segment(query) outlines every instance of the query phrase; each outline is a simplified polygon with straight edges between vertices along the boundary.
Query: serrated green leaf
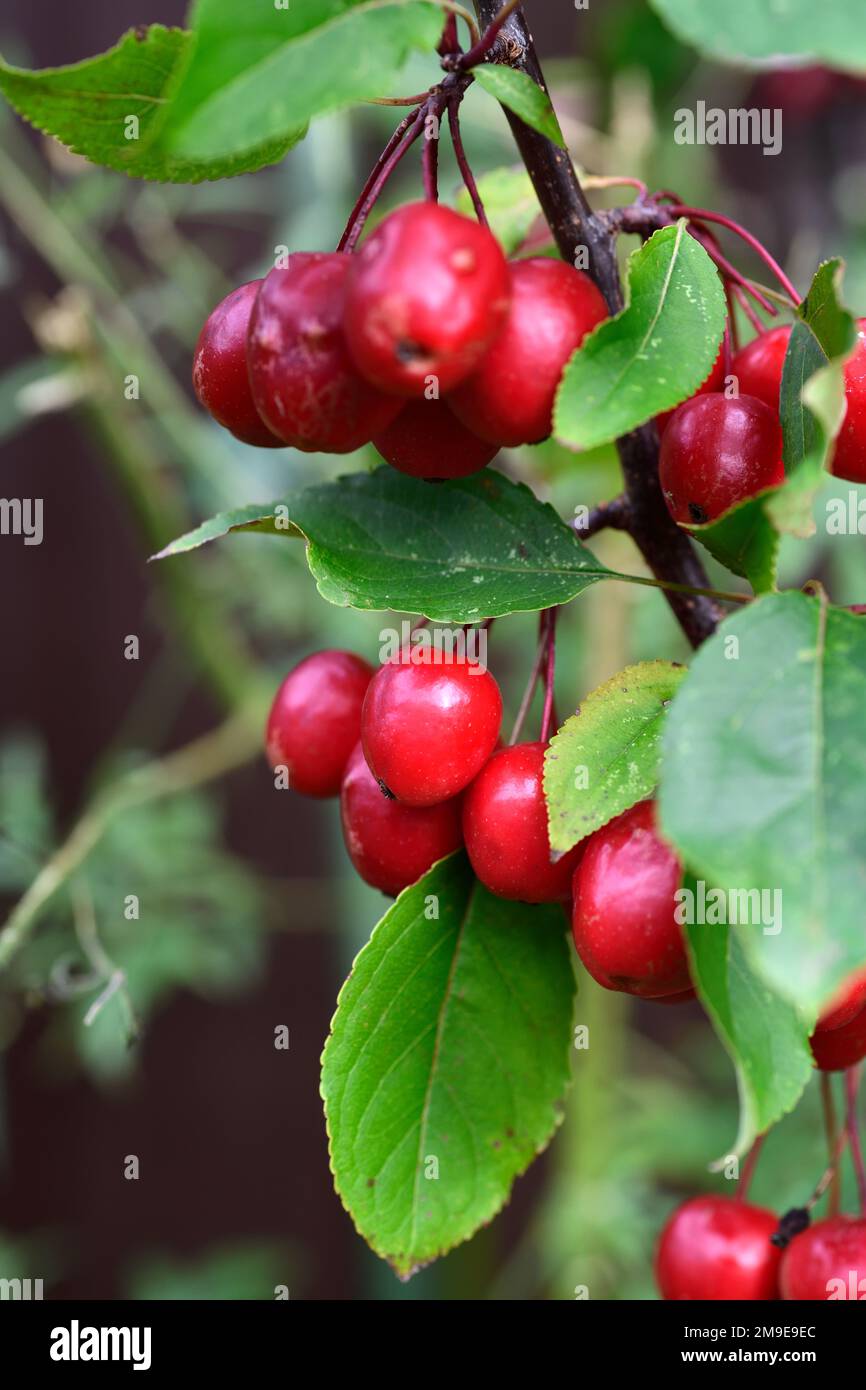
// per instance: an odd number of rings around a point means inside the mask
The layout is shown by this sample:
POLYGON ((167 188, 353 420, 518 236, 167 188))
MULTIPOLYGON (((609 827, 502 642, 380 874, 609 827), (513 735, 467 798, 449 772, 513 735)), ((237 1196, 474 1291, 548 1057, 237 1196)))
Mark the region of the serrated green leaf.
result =
POLYGON ((749 499, 735 507, 712 523, 688 528, 691 534, 722 564, 732 572, 748 580, 756 594, 772 591, 776 584, 776 573, 780 541, 779 534, 766 515, 766 503, 775 493, 775 489, 749 499))
POLYGON ((358 473, 306 490, 282 503, 241 508, 214 518, 166 547, 156 559, 181 554, 236 529, 307 538, 307 562, 324 598, 340 606, 419 613, 442 622, 464 622, 521 611, 533 611, 567 601, 600 579, 619 577, 599 562, 549 506, 538 501, 525 485, 514 483, 495 471, 485 470, 466 479, 431 485, 384 466, 371 473, 358 473))
POLYGON ((178 157, 205 162, 226 154, 244 158, 264 141, 284 141, 317 116, 384 93, 394 73, 415 49, 434 51, 442 26, 442 9, 425 0, 307 0, 280 10, 271 5, 238 5, 236 0, 197 0, 191 15, 196 44, 159 140, 162 146, 178 157))
POLYGON ((205 161, 178 156, 154 145, 194 41, 190 33, 156 24, 126 33, 114 48, 99 56, 66 67, 29 71, 0 63, 0 90, 18 113, 36 127, 93 162, 133 176, 153 180, 191 182, 228 176, 277 161, 303 133, 303 128, 281 131, 278 139, 257 139, 243 157, 229 150, 215 149, 205 161), (138 129, 129 121, 135 116, 138 129))
POLYGON ((863 903, 866 898, 866 742, 862 739, 861 718, 866 702, 866 626, 863 619, 799 593, 764 596, 726 620, 717 633, 701 647, 667 714, 659 796, 663 830, 692 870, 707 883, 728 890, 777 892, 772 914, 761 905, 761 916, 782 919, 738 924, 735 929, 748 958, 770 987, 813 1018, 847 976, 866 962, 863 903))
POLYGON ((845 412, 844 363, 856 344, 856 329, 853 317, 841 304, 840 293, 844 265, 838 258, 821 264, 814 277, 809 291, 797 311, 798 322, 793 326, 783 369, 780 404, 784 440, 785 484, 768 498, 764 509, 777 530, 806 538, 815 532, 812 510, 814 498, 823 481, 831 446, 841 427, 845 412))
POLYGON ((341 991, 322 1061, 322 1085, 336 1188, 364 1240, 404 1278, 464 1240, 502 1209, 514 1180, 547 1144, 561 1119, 559 1104, 568 1083, 574 982, 561 908, 512 903, 493 897, 475 881, 463 854, 443 861, 398 898, 374 931, 341 991))
POLYGON ((481 64, 473 70, 476 81, 493 97, 520 117, 522 121, 545 136, 560 148, 565 149, 565 143, 558 121, 548 94, 526 73, 500 64, 481 64))
POLYGON ((861 0, 836 0, 830 5, 815 5, 812 0, 785 0, 784 6, 777 0, 729 0, 722 6, 711 0, 650 0, 653 8, 676 35, 715 61, 740 63, 744 60, 778 66, 784 54, 790 67, 798 60, 826 64, 854 72, 866 70, 866 38, 861 0))
MULTIPOLYGON (((478 179, 478 188, 492 231, 506 255, 512 255, 522 244, 541 214, 541 208, 529 175, 522 166, 518 169, 509 167, 495 169, 478 179)), ((457 207, 464 215, 473 216, 473 205, 468 191, 462 188, 457 199, 457 207)))
MULTIPOLYGON (((814 1070, 805 1022, 791 1004, 772 991, 751 968, 739 939, 728 926, 703 922, 686 925, 692 977, 700 997, 735 1068, 740 1099, 740 1124, 733 1151, 742 1155, 758 1137, 794 1108, 814 1070)), ((692 894, 697 891, 694 879, 689 877, 685 886, 692 894)))
POLYGON ((628 305, 617 315, 599 324, 572 357, 557 393, 553 431, 560 443, 582 450, 611 441, 685 400, 706 380, 716 360, 725 325, 726 302, 718 272, 704 249, 686 231, 684 220, 659 230, 628 259, 628 305))
POLYGON ((652 793, 657 780, 662 730, 666 709, 686 671, 682 666, 660 660, 643 662, 626 668, 591 693, 553 738, 545 756, 544 784, 548 810, 551 849, 563 853, 603 825, 652 793))

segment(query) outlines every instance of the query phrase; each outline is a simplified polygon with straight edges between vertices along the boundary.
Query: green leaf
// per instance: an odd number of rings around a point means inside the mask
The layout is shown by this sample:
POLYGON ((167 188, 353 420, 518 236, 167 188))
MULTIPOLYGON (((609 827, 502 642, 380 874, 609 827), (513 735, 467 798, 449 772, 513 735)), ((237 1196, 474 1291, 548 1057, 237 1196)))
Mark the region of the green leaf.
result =
POLYGON ((156 559, 181 554, 236 529, 306 537, 308 564, 323 597, 339 606, 420 613, 442 622, 469 622, 519 611, 533 611, 569 600, 600 579, 617 577, 585 548, 549 505, 540 503, 528 488, 488 469, 462 480, 431 485, 384 466, 371 473, 358 473, 306 490, 280 504, 247 507, 217 516, 165 548, 156 559))
POLYGON ((792 592, 763 597, 728 619, 699 652, 669 711, 664 734, 660 802, 663 829, 690 868, 707 883, 730 891, 766 890, 762 904, 738 902, 737 915, 750 918, 734 927, 749 960, 770 986, 813 1018, 847 976, 866 962, 863 904, 866 896, 866 743, 862 736, 862 712, 866 704, 866 625, 861 617, 827 607, 823 600, 792 592))
POLYGON ((814 498, 823 481, 831 446, 841 427, 845 412, 844 363, 856 344, 856 326, 852 315, 842 306, 840 298, 843 263, 836 258, 819 266, 809 291, 797 311, 798 320, 793 327, 783 369, 780 409, 783 430, 786 483, 766 501, 767 514, 778 530, 806 538, 816 531, 812 511, 814 498))
MULTIPOLYGON (((814 1070, 806 1027, 795 1009, 755 974, 735 933, 725 925, 703 922, 686 926, 692 977, 700 997, 735 1068, 740 1099, 740 1125, 733 1151, 742 1155, 758 1137, 794 1108, 814 1070)), ((685 884, 689 892, 697 892, 695 882, 690 877, 685 884)))
MULTIPOLYGON (((512 255, 522 244, 541 214, 541 208, 529 175, 521 165, 520 169, 507 167, 496 169, 478 179, 478 188, 492 231, 506 255, 512 255)), ((473 204, 468 192, 464 187, 457 197, 457 209, 467 216, 473 215, 473 204)))
POLYGON ((293 140, 311 118, 384 93, 383 86, 414 49, 431 50, 431 59, 442 28, 442 9, 426 0, 305 0, 277 10, 272 3, 238 5, 237 0, 197 0, 192 13, 196 43, 161 136, 161 144, 176 156, 205 162, 226 154, 246 159, 264 142, 293 140))
POLYGON ((650 0, 653 8, 676 35, 714 60, 738 64, 744 60, 778 66, 782 54, 788 59, 822 63, 854 72, 866 70, 866 31, 861 0, 835 0, 829 5, 816 5, 810 0, 735 0, 728 0, 721 6, 714 0, 650 0))
POLYGON ((523 122, 545 136, 560 148, 565 149, 565 143, 558 121, 548 94, 527 73, 499 64, 483 64, 473 69, 476 81, 493 97, 520 117, 523 122))
POLYGON ((476 882, 462 854, 443 861, 397 899, 373 932, 342 989, 322 1061, 322 1085, 336 1188, 358 1230, 371 1247, 405 1277, 466 1239, 502 1209, 514 1180, 547 1144, 561 1119, 559 1103, 568 1084, 574 981, 560 907, 533 906, 496 899, 476 882))
POLYGON ((227 176, 276 161, 303 133, 302 129, 284 130, 278 139, 256 141, 243 159, 233 152, 216 149, 207 161, 189 159, 155 148, 156 139, 193 44, 192 34, 156 24, 126 33, 115 47, 100 56, 64 67, 29 72, 0 62, 0 89, 17 112, 37 128, 93 162, 138 177, 156 180, 192 182, 227 176), (129 117, 138 119, 137 138, 129 117))
POLYGON ((689 397, 707 378, 715 362, 725 326, 726 301, 717 270, 704 249, 687 232, 684 220, 658 231, 628 259, 628 303, 620 313, 598 325, 572 357, 557 393, 554 434, 563 444, 582 450, 612 441, 689 397))
POLYGON ((564 852, 615 817, 651 794, 657 781, 662 728, 666 710, 685 673, 685 668, 659 659, 630 666, 591 693, 552 739, 545 757, 544 785, 548 809, 550 842, 553 851, 564 852))
POLYGON ((732 572, 747 579, 757 594, 775 589, 777 564, 780 542, 779 535, 766 514, 766 502, 776 494, 776 489, 771 489, 740 504, 709 524, 688 528, 691 534, 722 564, 732 572))

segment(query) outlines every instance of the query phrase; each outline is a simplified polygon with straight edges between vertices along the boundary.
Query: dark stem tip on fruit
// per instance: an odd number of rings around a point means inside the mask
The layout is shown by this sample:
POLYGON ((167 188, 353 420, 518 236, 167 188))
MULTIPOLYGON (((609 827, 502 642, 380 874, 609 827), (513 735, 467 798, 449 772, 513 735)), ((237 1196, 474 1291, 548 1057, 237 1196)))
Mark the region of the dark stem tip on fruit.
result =
POLYGON ((811 1222, 810 1213, 806 1208, 792 1208, 781 1217, 777 1230, 771 1237, 771 1243, 778 1248, 785 1249, 795 1237, 808 1228, 811 1222))

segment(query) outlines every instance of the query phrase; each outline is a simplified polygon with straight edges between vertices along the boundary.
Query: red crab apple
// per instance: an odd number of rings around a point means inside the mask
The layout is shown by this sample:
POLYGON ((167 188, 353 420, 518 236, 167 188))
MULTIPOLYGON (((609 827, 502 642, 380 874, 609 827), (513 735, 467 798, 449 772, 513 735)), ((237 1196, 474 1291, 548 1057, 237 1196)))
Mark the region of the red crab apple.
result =
POLYGON ((401 472, 424 479, 460 478, 477 472, 492 460, 498 452, 498 448, 475 436, 457 418, 444 399, 424 399, 406 403, 399 415, 372 443, 385 460, 401 472))
POLYGON ((349 756, 360 736, 361 713, 365 692, 374 673, 372 666, 352 652, 333 649, 317 652, 301 661, 287 676, 279 687, 268 717, 266 732, 266 752, 272 767, 288 767, 290 786, 298 792, 315 797, 337 796, 349 756))
POLYGON ((659 476, 668 507, 676 522, 687 525, 709 523, 748 497, 783 481, 782 434, 777 415, 755 397, 728 398, 719 394, 698 395, 677 409, 663 436, 660 453, 659 476))
POLYGON ((846 411, 839 434, 835 442, 831 468, 833 474, 843 479, 857 483, 866 482, 866 318, 860 318, 857 323, 858 334, 856 347, 853 354, 844 367, 846 411))
POLYGON ((590 835, 573 879, 574 902, 572 924, 575 947, 586 969, 603 987, 649 998, 687 994, 691 985, 683 933, 675 917, 675 895, 682 882, 682 870, 676 854, 657 834, 653 802, 644 800, 590 835))
POLYGON ((785 325, 760 334, 736 353, 732 361, 732 373, 737 379, 740 394, 758 398, 778 415, 780 406, 780 395, 782 372, 791 332, 790 325, 785 325))
POLYGON ((284 447, 284 441, 272 432, 259 415, 254 402, 247 368, 246 349, 248 327, 253 304, 262 281, 254 280, 235 289, 218 304, 208 317, 200 333, 194 354, 192 378, 196 396, 216 421, 245 443, 261 447, 284 447))
POLYGON ((855 1065, 866 1056, 866 1006, 863 1006, 848 1022, 830 1029, 817 1027, 810 1040, 812 1052, 818 1069, 825 1072, 840 1071, 855 1065))
POLYGON ((477 877, 493 893, 503 898, 533 903, 569 900, 573 873, 583 849, 579 845, 552 864, 543 783, 545 743, 537 742, 515 745, 495 751, 466 792, 463 805, 463 831, 467 852, 477 877))
POLYGON ((360 742, 350 756, 341 788, 341 819, 345 843, 354 867, 365 882, 393 897, 421 877, 438 860, 458 849, 462 842, 460 818, 460 797, 426 807, 407 806, 385 796, 369 768, 360 742))
POLYGON ((358 369, 376 387, 405 396, 422 396, 430 377, 436 378, 441 392, 447 392, 473 370, 502 327, 509 300, 508 274, 503 253, 491 232, 476 221, 433 202, 416 202, 395 210, 369 236, 353 259, 347 290, 344 325, 348 343, 358 369))
POLYGON ((479 437, 503 447, 537 443, 551 435, 555 395, 566 365, 587 334, 609 314, 600 291, 586 274, 561 261, 541 257, 509 262, 511 304, 503 330, 484 357, 477 371, 450 396, 450 404, 463 423, 479 437))
MULTIPOLYGON (((726 379, 724 355, 723 346, 719 351, 714 365, 706 379, 689 400, 693 400, 698 396, 710 393, 719 393, 723 391, 726 379)), ((675 407, 670 410, 662 412, 655 417, 660 439, 663 434, 669 422, 679 407, 675 407)))
POLYGON ((268 427, 286 443, 304 451, 340 454, 356 450, 384 430, 397 415, 401 402, 376 390, 359 374, 349 354, 343 332, 343 311, 350 256, 333 253, 292 253, 286 265, 273 268, 262 283, 252 311, 247 347, 249 373, 255 405, 268 427))
POLYGON ((490 756, 498 739, 502 709, 501 693, 495 679, 484 667, 457 653, 445 661, 439 651, 429 647, 403 651, 397 659, 382 666, 373 678, 366 695, 362 715, 362 741, 369 766, 380 785, 400 801, 412 806, 428 806, 455 796, 469 784, 490 756))
POLYGON ((657 1249, 655 1267, 657 1283, 664 1300, 771 1300, 778 1297, 778 1273, 782 1253, 770 1240, 778 1225, 778 1217, 768 1210, 732 1198, 711 1195, 692 1198, 676 1209, 663 1229, 657 1249))
POLYGON ((780 1279, 782 1298, 787 1301, 811 1301, 866 1300, 866 1220, 843 1215, 817 1222, 791 1241, 782 1256, 780 1279))

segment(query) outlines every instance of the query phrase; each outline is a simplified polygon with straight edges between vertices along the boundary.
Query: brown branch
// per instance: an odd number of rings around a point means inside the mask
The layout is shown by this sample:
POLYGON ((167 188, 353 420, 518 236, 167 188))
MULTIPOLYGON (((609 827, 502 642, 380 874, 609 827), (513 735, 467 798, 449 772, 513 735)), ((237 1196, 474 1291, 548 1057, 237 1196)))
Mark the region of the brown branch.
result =
MULTIPOLYGON (((624 306, 613 230, 594 215, 586 199, 570 156, 507 109, 505 114, 562 257, 573 265, 578 248, 586 248, 589 273, 602 293, 612 314, 624 306)), ((706 572, 689 538, 669 516, 658 478, 658 439, 655 424, 649 423, 621 438, 617 443, 630 513, 629 532, 656 577, 699 589, 710 589, 706 572)), ((545 92, 547 87, 521 8, 508 16, 490 56, 506 56, 509 65, 528 74, 545 92)), ((667 599, 689 641, 696 647, 715 630, 722 613, 710 598, 667 592, 667 599)), ((503 8, 502 0, 474 0, 481 25, 488 27, 503 8)))

